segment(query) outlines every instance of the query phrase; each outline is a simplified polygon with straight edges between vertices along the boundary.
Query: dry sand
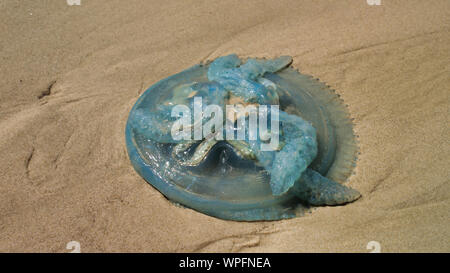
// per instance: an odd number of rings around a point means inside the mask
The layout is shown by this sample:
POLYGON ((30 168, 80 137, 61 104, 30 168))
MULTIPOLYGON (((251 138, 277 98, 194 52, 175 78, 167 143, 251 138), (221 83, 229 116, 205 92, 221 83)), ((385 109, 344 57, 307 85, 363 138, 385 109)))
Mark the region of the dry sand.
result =
POLYGON ((73 240, 79 241, 83 252, 118 251, 175 252, 193 251, 292 252, 368 252, 366 246, 369 241, 379 241, 382 252, 450 251, 449 119, 450 53, 450 1, 381 0, 381 6, 369 6, 365 0, 330 1, 165 1, 81 0, 81 6, 69 6, 63 1, 8 1, 0 1, 0 252, 15 251, 67 252, 66 243, 73 240), (142 92, 157 81, 207 59, 212 59, 229 53, 257 57, 293 56, 295 67, 324 81, 338 92, 348 105, 360 140, 361 153, 355 172, 347 184, 361 191, 363 198, 347 206, 318 208, 305 217, 282 221, 247 223, 220 220, 173 205, 135 173, 128 159, 124 139, 124 128, 129 110, 142 92))

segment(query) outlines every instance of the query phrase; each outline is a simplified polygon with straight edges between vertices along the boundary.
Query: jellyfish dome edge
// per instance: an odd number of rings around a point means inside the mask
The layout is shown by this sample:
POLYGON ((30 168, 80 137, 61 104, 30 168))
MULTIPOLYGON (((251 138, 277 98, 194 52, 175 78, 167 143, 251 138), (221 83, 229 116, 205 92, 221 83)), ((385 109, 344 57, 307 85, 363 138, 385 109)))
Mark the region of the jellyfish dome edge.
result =
POLYGON ((300 216, 315 206, 340 205, 356 201, 360 196, 359 192, 343 185, 352 172, 356 163, 358 148, 353 131, 353 125, 345 106, 335 92, 319 81, 290 67, 291 57, 283 57, 272 60, 250 58, 244 61, 232 54, 205 64, 200 64, 173 75, 154 84, 141 95, 130 112, 126 127, 126 144, 131 163, 139 175, 171 201, 214 217, 230 220, 243 221, 276 220, 300 216), (279 103, 282 138, 279 150, 268 152, 260 150, 261 139, 250 140, 248 134, 241 142, 224 140, 206 139, 195 141, 172 141, 167 136, 168 126, 173 122, 164 111, 175 102, 191 103, 193 91, 205 101, 224 105, 231 101, 259 105, 279 103))

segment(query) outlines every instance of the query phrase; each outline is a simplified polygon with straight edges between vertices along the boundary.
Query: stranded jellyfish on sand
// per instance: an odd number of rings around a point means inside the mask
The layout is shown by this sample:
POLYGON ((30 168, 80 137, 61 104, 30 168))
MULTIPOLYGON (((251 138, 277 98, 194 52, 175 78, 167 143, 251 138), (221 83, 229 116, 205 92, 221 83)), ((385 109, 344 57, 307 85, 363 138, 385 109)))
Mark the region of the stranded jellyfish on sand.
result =
POLYGON ((210 63, 197 65, 154 84, 139 98, 130 113, 126 128, 126 142, 131 162, 138 173, 170 200, 209 215, 225 219, 245 221, 283 219, 301 215, 311 206, 342 205, 360 198, 359 192, 343 185, 353 169, 356 159, 357 148, 351 122, 345 108, 336 94, 320 82, 289 67, 292 61, 292 57, 284 56, 271 60, 251 58, 243 61, 234 54, 218 58, 210 63))

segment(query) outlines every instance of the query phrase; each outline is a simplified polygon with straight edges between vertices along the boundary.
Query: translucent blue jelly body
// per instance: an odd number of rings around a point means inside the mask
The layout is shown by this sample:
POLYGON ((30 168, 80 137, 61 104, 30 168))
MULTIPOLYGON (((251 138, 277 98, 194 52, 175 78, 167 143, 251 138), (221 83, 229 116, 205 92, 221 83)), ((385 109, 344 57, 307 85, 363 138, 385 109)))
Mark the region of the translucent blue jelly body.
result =
MULTIPOLYGON (((358 198, 359 193, 335 182, 343 182, 350 174, 355 162, 356 147, 351 124, 348 119, 345 109, 339 102, 336 95, 317 81, 290 68, 278 69, 289 62, 286 56, 269 62, 255 59, 243 63, 234 55, 228 58, 222 58, 210 64, 198 65, 160 81, 149 88, 137 101, 130 113, 126 128, 126 143, 131 162, 138 173, 170 200, 209 215, 225 219, 244 221, 267 220, 274 220, 293 217, 301 215, 312 205, 335 205, 348 203, 358 198), (195 83, 194 88, 208 92, 204 97, 211 103, 221 104, 222 94, 216 90, 233 90, 246 101, 252 100, 263 105, 267 96, 259 94, 268 90, 263 89, 254 91, 253 87, 260 88, 259 84, 251 85, 255 82, 275 84, 275 91, 283 115, 297 116, 308 122, 316 132, 316 150, 312 163, 308 163, 307 170, 300 170, 298 166, 289 161, 300 156, 295 142, 272 165, 279 164, 277 176, 273 176, 274 170, 267 166, 263 166, 254 160, 245 159, 236 154, 234 148, 226 141, 218 141, 208 153, 201 163, 195 166, 183 166, 173 155, 173 150, 177 142, 170 139, 171 117, 164 110, 168 100, 179 97, 173 94, 184 92, 184 86, 191 86, 195 83), (293 175, 296 180, 286 186, 283 182, 293 175), (290 176, 282 176, 283 165, 287 165, 286 172, 291 171, 290 176), (242 75, 248 78, 250 83, 240 84, 242 75), (273 186, 274 181, 280 185, 279 191, 273 186), (237 80, 233 78, 235 73, 241 73, 237 80), (293 172, 295 168, 299 169, 298 173, 293 172), (223 72, 224 67, 231 70, 223 72)), ((297 137, 288 134, 287 139, 297 137)), ((286 130, 286 134, 294 132, 286 130)), ((195 144, 191 150, 195 151, 195 144)))

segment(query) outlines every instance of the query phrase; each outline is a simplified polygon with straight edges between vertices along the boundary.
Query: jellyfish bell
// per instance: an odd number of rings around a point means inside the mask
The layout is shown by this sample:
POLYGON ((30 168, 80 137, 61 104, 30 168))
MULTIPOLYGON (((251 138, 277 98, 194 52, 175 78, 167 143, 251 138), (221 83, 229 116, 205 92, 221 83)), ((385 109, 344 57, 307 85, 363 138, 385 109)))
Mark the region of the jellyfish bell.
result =
MULTIPOLYGON (((323 84, 311 77, 300 73, 289 66, 292 61, 291 57, 283 57, 272 60, 257 59, 241 60, 235 55, 228 55, 207 64, 197 65, 158 82, 141 95, 130 112, 126 128, 126 144, 131 163, 135 169, 144 179, 172 201, 206 214, 224 219, 242 221, 275 220, 300 216, 313 206, 346 204, 360 198, 358 192, 343 185, 354 169, 358 149, 351 122, 346 108, 337 95, 323 84), (201 96, 205 105, 214 104, 223 109, 231 100, 249 105, 269 105, 275 102, 279 107, 280 126, 279 130, 280 142, 273 150, 265 151, 259 148, 271 138, 250 140, 247 133, 243 139, 228 140, 225 133, 222 140, 206 136, 202 133, 200 138, 187 139, 171 137, 171 126, 180 119, 171 115, 171 110, 175 103, 184 102, 192 112, 195 96, 201 96)), ((196 124, 202 129, 204 118, 199 122, 191 124, 191 130, 196 124)), ((225 130, 227 113, 222 116, 225 130)), ((244 120, 251 116, 243 114, 244 120)))

